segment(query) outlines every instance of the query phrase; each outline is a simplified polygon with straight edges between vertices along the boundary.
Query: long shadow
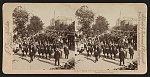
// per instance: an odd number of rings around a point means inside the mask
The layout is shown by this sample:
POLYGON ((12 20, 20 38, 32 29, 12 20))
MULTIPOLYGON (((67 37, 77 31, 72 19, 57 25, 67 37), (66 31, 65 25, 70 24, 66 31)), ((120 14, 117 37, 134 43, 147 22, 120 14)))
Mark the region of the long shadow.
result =
POLYGON ((85 53, 80 53, 79 55, 87 56, 87 54, 85 53))
POLYGON ((90 60, 94 62, 96 62, 94 60, 88 57, 83 57, 86 58, 88 60, 90 60))
MULTIPOLYGON (((13 55, 17 55, 21 57, 23 56, 22 55, 22 53, 17 53, 13 55)), ((35 58, 40 58, 43 56, 41 54, 41 57, 38 56, 40 55, 37 54, 36 53, 35 58)), ((46 58, 44 54, 44 57, 41 59, 44 59, 49 60, 49 55, 47 55, 47 59, 46 58)), ((25 57, 30 57, 29 54, 29 53, 26 55, 22 57, 25 57)), ((54 58, 54 55, 51 55, 51 58, 54 58)), ((34 60, 34 57, 33 58, 34 60)), ((26 58, 24 58, 24 59, 25 59, 26 58)))
POLYGON ((101 60, 111 63, 112 63, 119 66, 121 64, 114 62, 104 59, 101 60))
MULTIPOLYGON (((87 53, 80 53, 79 55, 87 56, 87 53)), ((90 58, 91 56, 94 57, 93 53, 92 55, 90 54, 89 53, 90 58)))
POLYGON ((15 55, 22 56, 22 54, 18 53, 13 54, 15 55))
POLYGON ((21 58, 23 60, 24 60, 30 63, 31 62, 27 59, 22 57, 18 57, 21 58))
POLYGON ((42 62, 47 63, 52 65, 56 65, 55 64, 50 62, 38 59, 36 59, 42 62))

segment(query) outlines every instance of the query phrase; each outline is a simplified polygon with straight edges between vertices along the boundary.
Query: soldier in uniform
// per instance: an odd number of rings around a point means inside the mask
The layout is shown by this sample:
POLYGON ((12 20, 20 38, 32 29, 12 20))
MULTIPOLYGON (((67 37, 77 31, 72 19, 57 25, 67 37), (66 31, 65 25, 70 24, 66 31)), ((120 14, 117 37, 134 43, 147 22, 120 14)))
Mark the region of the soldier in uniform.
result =
POLYGON ((49 51, 49 45, 46 45, 45 48, 45 52, 46 58, 47 60, 47 55, 49 51))
POLYGON ((91 45, 89 50, 91 54, 92 57, 93 49, 93 45, 91 45))
POLYGON ((22 50, 22 57, 26 55, 24 53, 26 49, 25 44, 26 43, 23 43, 22 50))
POLYGON ((33 50, 32 48, 33 52, 33 57, 35 58, 37 50, 35 45, 34 47, 33 45, 33 50))
POLYGON ((112 45, 111 44, 109 48, 111 59, 112 59, 113 50, 114 46, 112 45))
POLYGON ((87 54, 87 56, 89 56, 90 48, 90 43, 88 43, 87 54))
POLYGON ((104 56, 105 58, 105 45, 104 42, 101 46, 104 56))
POLYGON ((121 66, 122 61, 124 66, 124 62, 125 54, 123 48, 121 48, 119 54, 120 62, 120 66, 121 66))
POLYGON ((109 56, 109 45, 107 43, 105 47, 106 47, 107 59, 109 56))
POLYGON ((50 44, 48 48, 49 54, 49 59, 50 59, 53 52, 51 45, 50 44))
POLYGON ((31 49, 29 53, 30 59, 30 64, 33 60, 34 52, 34 48, 35 47, 31 46, 31 49))
POLYGON ((97 50, 94 51, 95 63, 99 60, 98 59, 99 54, 97 50))
POLYGON ((54 54, 55 63, 55 67, 57 65, 57 61, 59 66, 60 64, 60 53, 57 47, 54 54))
POLYGON ((42 44, 41 47, 42 58, 44 58, 44 44, 42 44))
POLYGON ((28 47, 26 43, 25 49, 26 57, 28 52, 28 47))
POLYGON ((117 52, 118 54, 117 48, 116 44, 115 46, 114 44, 113 48, 114 60, 116 57, 117 52))
POLYGON ((96 46, 96 48, 99 58, 100 58, 101 51, 102 51, 100 47, 96 46))

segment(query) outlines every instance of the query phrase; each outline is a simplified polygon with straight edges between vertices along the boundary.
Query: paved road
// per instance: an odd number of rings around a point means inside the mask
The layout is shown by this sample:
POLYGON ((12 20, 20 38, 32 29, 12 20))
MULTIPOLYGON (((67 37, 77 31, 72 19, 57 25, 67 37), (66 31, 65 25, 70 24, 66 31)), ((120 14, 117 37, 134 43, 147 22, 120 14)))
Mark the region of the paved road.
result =
MULTIPOLYGON (((21 54, 21 51, 19 51, 19 54, 17 55, 13 55, 13 69, 18 70, 49 70, 51 68, 60 67, 58 66, 53 65, 55 64, 55 62, 54 58, 49 59, 51 60, 47 59, 44 59, 36 57, 33 59, 33 62, 29 63, 30 58, 27 56, 28 57, 23 57, 22 59, 21 55, 18 55, 21 54)), ((70 49, 69 59, 65 59, 64 57, 65 57, 63 53, 61 60, 60 58, 60 65, 64 65, 68 60, 74 57, 74 51, 71 51, 70 49)), ((52 55, 54 55, 53 53, 52 55)))
MULTIPOLYGON (((119 63, 119 58, 118 58, 114 60, 101 57, 98 62, 95 63, 94 60, 95 62, 95 58, 93 56, 89 57, 86 56, 87 53, 84 51, 83 54, 80 54, 75 57, 76 62, 75 69, 80 70, 112 70, 118 68, 123 67, 125 66, 119 66, 120 62, 119 63)), ((129 53, 126 60, 125 58, 125 65, 127 65, 133 61, 134 60, 137 60, 137 51, 135 51, 135 55, 133 60, 130 59, 129 58, 129 53)))

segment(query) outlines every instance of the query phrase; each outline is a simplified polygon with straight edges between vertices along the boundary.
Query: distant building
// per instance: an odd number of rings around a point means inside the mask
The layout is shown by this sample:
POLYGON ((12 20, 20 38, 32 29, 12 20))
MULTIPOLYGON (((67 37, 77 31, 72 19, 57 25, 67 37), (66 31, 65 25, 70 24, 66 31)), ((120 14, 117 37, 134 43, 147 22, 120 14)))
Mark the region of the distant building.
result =
POLYGON ((129 17, 121 17, 123 18, 118 18, 116 21, 116 26, 119 26, 127 24, 132 25, 138 24, 137 23, 137 19, 129 17))
POLYGON ((50 21, 50 26, 54 26, 55 24, 55 19, 53 17, 50 21))
POLYGON ((75 21, 71 18, 68 18, 64 16, 57 16, 59 17, 53 18, 50 20, 50 25, 53 26, 54 26, 57 21, 59 24, 64 24, 68 25, 72 23, 73 22, 75 21))

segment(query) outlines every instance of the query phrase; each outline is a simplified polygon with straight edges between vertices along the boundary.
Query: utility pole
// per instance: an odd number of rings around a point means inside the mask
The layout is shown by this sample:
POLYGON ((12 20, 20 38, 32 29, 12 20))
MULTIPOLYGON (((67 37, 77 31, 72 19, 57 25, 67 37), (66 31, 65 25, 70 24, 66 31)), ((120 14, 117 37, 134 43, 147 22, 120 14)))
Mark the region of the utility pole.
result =
POLYGON ((121 17, 121 9, 120 11, 120 19, 121 17))
POLYGON ((55 29, 55 9, 54 11, 54 31, 55 29))

